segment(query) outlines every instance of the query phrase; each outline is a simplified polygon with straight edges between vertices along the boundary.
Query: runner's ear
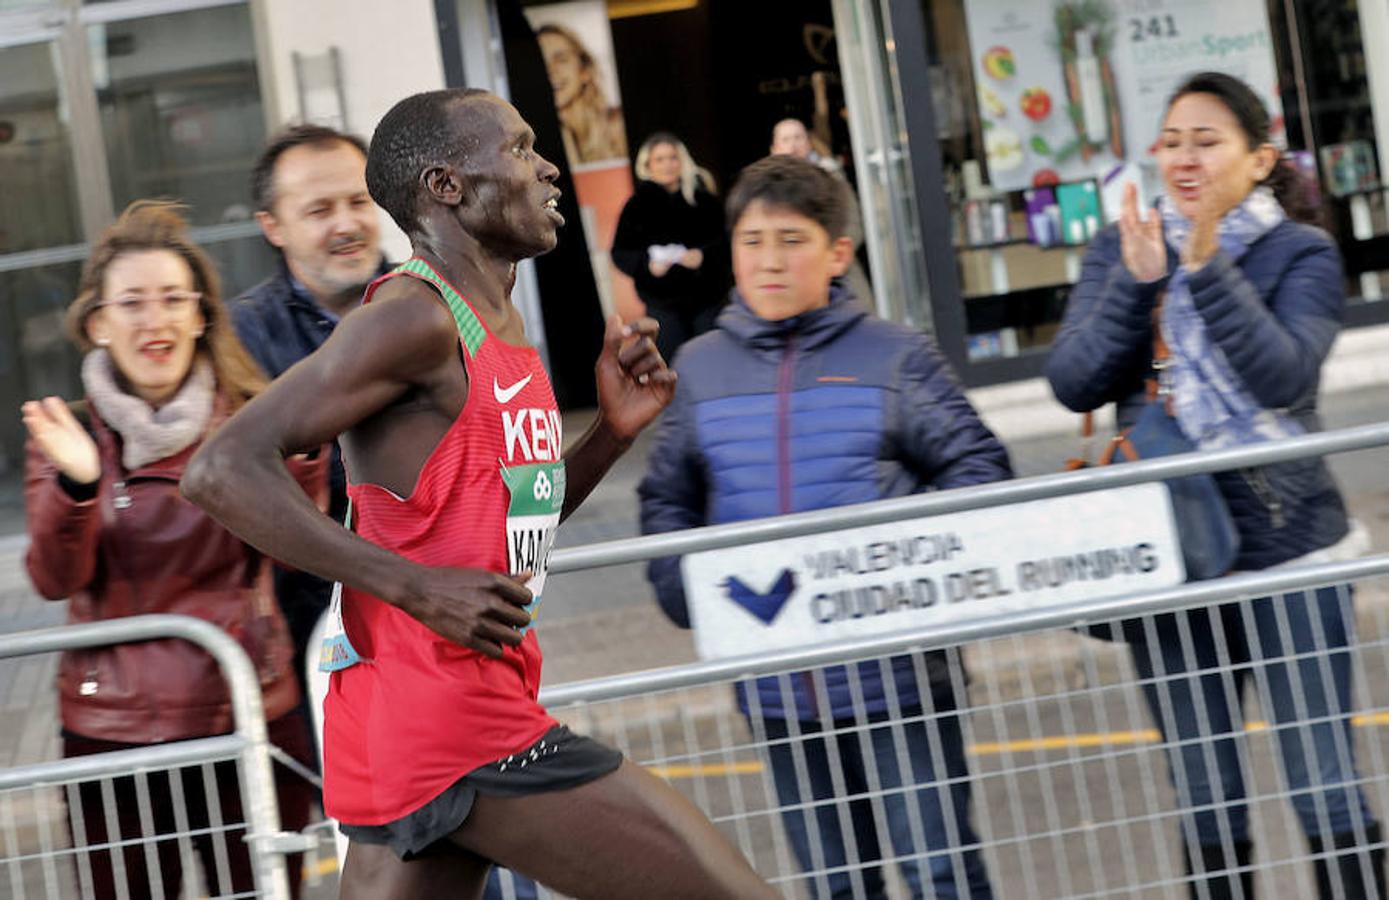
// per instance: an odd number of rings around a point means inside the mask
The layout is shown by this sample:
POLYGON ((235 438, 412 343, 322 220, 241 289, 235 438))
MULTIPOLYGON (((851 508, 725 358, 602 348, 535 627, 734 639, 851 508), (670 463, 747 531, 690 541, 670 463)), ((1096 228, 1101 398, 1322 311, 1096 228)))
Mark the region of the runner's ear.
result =
POLYGON ((447 206, 457 206, 462 203, 464 192, 462 179, 454 167, 445 163, 427 167, 421 172, 420 181, 422 189, 432 199, 447 206))

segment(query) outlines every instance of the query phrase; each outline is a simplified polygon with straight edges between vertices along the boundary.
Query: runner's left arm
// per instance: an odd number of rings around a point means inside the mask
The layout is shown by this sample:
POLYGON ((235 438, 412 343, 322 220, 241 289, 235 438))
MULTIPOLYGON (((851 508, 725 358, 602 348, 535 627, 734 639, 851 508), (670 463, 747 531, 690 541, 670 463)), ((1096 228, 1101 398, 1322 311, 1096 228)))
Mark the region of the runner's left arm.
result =
POLYGON ((321 512, 284 467, 286 456, 319 446, 387 409, 411 392, 425 390, 459 367, 457 325, 431 288, 416 280, 401 278, 384 284, 373 301, 345 317, 322 347, 281 376, 206 440, 190 462, 181 484, 184 496, 203 508, 245 542, 295 568, 367 593, 397 607, 445 639, 496 659, 524 639, 519 630, 532 620, 524 608, 534 598, 523 585, 525 572, 514 577, 485 570, 421 565, 355 534, 321 512))
POLYGON ((617 315, 607 321, 603 348, 595 368, 600 413, 592 426, 565 454, 566 490, 561 520, 565 519, 580 505, 615 462, 631 445, 637 436, 669 403, 674 396, 676 373, 667 367, 654 342, 659 327, 653 319, 644 318, 624 326, 617 315))

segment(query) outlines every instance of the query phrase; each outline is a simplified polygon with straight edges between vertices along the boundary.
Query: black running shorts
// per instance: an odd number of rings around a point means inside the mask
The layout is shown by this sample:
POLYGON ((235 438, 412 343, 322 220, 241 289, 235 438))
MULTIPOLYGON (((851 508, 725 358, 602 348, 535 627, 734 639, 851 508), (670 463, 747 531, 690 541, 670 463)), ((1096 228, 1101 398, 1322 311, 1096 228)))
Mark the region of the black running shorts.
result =
POLYGON ((623 761, 620 753, 592 739, 575 734, 563 725, 556 725, 525 750, 475 769, 418 809, 401 818, 382 825, 340 825, 341 830, 351 841, 389 845, 404 861, 419 858, 441 848, 434 847, 464 824, 478 794, 514 797, 575 788, 615 771, 623 761))

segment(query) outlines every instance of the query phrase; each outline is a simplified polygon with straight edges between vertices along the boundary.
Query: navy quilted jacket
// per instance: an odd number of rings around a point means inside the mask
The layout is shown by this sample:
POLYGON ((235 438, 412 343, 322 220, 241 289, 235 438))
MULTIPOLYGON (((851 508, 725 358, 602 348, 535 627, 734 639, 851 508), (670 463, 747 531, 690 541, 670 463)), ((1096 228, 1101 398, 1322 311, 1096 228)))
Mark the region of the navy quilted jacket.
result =
MULTIPOLYGON (((829 306, 776 323, 758 318, 735 292, 714 330, 686 344, 674 362, 680 377, 676 398, 661 423, 647 473, 640 486, 642 529, 649 534, 856 503, 1009 478, 1011 473, 1006 450, 980 420, 930 339, 916 331, 869 316, 846 291, 834 287, 829 306)), ((678 557, 652 561, 648 573, 664 610, 678 625, 689 626, 678 557)), ((847 670, 838 666, 825 671, 832 718, 853 716, 847 670)), ((912 657, 899 657, 892 662, 901 706, 921 703, 912 657)), ((869 714, 888 709, 879 666, 860 664, 861 682, 869 714)), ((758 680, 761 713, 776 718, 789 717, 777 681, 769 678, 758 680)), ((808 673, 792 678, 799 718, 821 718, 808 673)), ((926 670, 933 684, 948 680, 943 654, 928 654, 926 670)))
MULTIPOLYGON (((1286 410, 1310 432, 1322 428, 1316 407, 1320 369, 1341 326, 1345 300, 1343 271, 1339 252, 1325 231, 1286 221, 1253 244, 1235 265, 1221 253, 1188 279, 1194 301, 1212 339, 1251 394, 1269 408, 1286 410)), ((1120 428, 1132 423, 1146 401, 1144 381, 1152 369, 1152 310, 1167 281, 1138 284, 1122 264, 1117 227, 1103 230, 1086 253, 1080 279, 1072 293, 1045 372, 1059 401, 1078 413, 1116 402, 1120 428)), ((1348 527, 1343 501, 1323 461, 1312 459, 1217 474, 1217 480, 1234 516, 1242 541, 1235 568, 1248 571, 1267 568, 1332 544, 1344 537, 1348 527)), ((1175 267, 1178 251, 1169 247, 1169 265, 1175 267)))

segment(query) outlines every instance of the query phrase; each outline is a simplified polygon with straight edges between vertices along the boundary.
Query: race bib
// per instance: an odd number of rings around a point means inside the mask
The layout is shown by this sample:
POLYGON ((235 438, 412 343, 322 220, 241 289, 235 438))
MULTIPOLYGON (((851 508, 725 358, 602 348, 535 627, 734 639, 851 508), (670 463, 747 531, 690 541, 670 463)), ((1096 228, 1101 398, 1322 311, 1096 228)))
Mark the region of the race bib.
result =
MULTIPOLYGON (((331 672, 349 668, 363 660, 352 645, 345 632, 342 614, 342 584, 338 582, 333 585, 332 595, 324 637, 320 650, 319 671, 331 672)), ((350 529, 352 511, 350 500, 343 526, 350 529)))
MULTIPOLYGON (((565 495, 566 473, 564 462, 559 462, 502 467, 501 474, 510 496, 506 521, 506 537, 508 572, 513 575, 526 571, 533 572, 526 586, 533 594, 533 600, 526 608, 533 622, 537 616, 550 559, 556 529, 559 523, 565 495)), ((528 625, 520 630, 523 634, 530 629, 528 625)))

